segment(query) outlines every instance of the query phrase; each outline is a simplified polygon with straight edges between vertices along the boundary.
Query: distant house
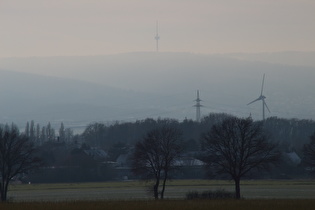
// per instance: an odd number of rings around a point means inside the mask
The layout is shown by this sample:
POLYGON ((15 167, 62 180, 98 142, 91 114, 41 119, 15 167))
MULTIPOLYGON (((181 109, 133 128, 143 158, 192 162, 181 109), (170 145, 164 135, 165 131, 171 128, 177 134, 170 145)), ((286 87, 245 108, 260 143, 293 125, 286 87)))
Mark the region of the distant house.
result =
MULTIPOLYGON (((199 178, 204 178, 204 171, 203 167, 205 163, 195 158, 193 154, 186 153, 181 157, 175 160, 174 165, 176 169, 172 175, 173 178, 186 178, 190 179, 199 178)), ((129 154, 123 154, 119 155, 116 161, 115 167, 118 179, 124 179, 122 180, 138 178, 133 174, 131 170, 130 161, 131 153, 127 153, 129 154)))
POLYGON ((287 161, 289 161, 289 163, 290 163, 297 166, 298 165, 301 163, 302 159, 300 158, 296 152, 287 152, 285 153, 284 154, 284 155, 287 161))
POLYGON ((176 160, 174 164, 176 166, 188 167, 203 166, 204 164, 205 163, 193 157, 186 156, 188 157, 181 157, 181 158, 176 160))
POLYGON ((134 178, 134 176, 131 170, 130 163, 130 158, 131 154, 129 153, 127 154, 123 154, 119 155, 117 159, 116 160, 116 164, 115 168, 117 173, 117 177, 118 179, 127 180, 131 178, 134 178))
POLYGON ((130 154, 122 154, 120 155, 119 155, 116 161, 117 166, 127 166, 130 158, 130 154))
POLYGON ((90 149, 84 150, 84 153, 91 157, 95 160, 103 160, 109 157, 108 156, 108 155, 104 150, 96 148, 92 148, 90 149))

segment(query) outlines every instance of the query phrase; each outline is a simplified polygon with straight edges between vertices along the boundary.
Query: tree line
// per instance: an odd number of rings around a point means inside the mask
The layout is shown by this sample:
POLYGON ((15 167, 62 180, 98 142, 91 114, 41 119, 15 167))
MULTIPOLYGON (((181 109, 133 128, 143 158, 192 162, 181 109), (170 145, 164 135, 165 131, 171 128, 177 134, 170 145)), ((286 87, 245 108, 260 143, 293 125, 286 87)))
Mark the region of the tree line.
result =
POLYGON ((84 132, 80 135, 73 136, 73 132, 61 123, 58 135, 49 123, 45 126, 41 127, 33 121, 27 123, 25 131, 20 133, 14 124, 0 126, 0 185, 1 199, 5 201, 9 182, 16 180, 29 180, 31 176, 26 175, 35 169, 42 170, 34 176, 36 181, 41 177, 52 176, 53 178, 60 177, 64 180, 71 181, 79 181, 89 176, 95 181, 102 181, 104 177, 113 178, 117 172, 113 164, 120 155, 128 155, 129 162, 128 166, 136 177, 145 179, 154 180, 152 191, 155 199, 163 198, 167 180, 173 176, 174 172, 183 167, 181 160, 185 155, 193 152, 195 158, 203 162, 208 175, 214 177, 224 178, 224 174, 235 182, 235 197, 240 199, 240 180, 250 174, 262 169, 266 169, 271 165, 281 161, 283 153, 295 151, 302 157, 304 166, 311 166, 310 172, 314 171, 315 121, 308 120, 268 118, 264 121, 254 121, 250 118, 240 118, 223 113, 219 114, 210 114, 198 122, 186 119, 181 122, 173 119, 147 119, 134 122, 121 123, 117 122, 111 125, 106 125, 102 123, 93 123, 88 125, 84 132))
MULTIPOLYGON (((97 123, 99 122, 89 124, 85 130, 80 136, 81 140, 90 146, 103 148, 106 150, 114 145, 118 143, 122 143, 126 145, 133 145, 149 131, 160 125, 166 124, 170 124, 177 127, 182 131, 185 144, 190 149, 198 149, 200 146, 200 138, 202 134, 206 132, 214 125, 221 122, 225 119, 234 116, 223 113, 211 113, 201 119, 201 122, 197 122, 189 119, 186 119, 180 122, 173 119, 154 119, 148 118, 143 120, 139 120, 135 122, 119 122, 109 125, 102 123, 97 123)), ((296 152, 300 155, 302 155, 303 146, 309 142, 309 137, 315 132, 315 121, 311 120, 287 119, 272 117, 265 120, 262 126, 265 132, 268 134, 271 141, 278 143, 283 151, 291 152, 292 151, 296 152)))
POLYGON ((71 128, 65 128, 65 127, 62 121, 59 129, 57 134, 55 130, 52 126, 50 122, 45 126, 40 126, 39 122, 38 124, 37 122, 36 126, 34 120, 30 120, 32 121, 26 123, 26 126, 24 132, 25 136, 27 137, 37 145, 42 145, 43 143, 53 141, 70 142, 72 141, 74 136, 73 131, 71 128))

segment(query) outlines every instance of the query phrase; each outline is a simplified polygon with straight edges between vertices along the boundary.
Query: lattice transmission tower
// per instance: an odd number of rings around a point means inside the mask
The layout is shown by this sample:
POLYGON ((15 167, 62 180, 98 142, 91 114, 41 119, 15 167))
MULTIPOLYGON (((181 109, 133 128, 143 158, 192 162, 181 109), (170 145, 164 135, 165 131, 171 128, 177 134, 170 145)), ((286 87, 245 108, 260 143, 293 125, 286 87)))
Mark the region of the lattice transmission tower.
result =
POLYGON ((202 101, 199 96, 199 90, 197 90, 197 99, 193 101, 196 101, 196 104, 193 106, 196 107, 196 122, 200 122, 201 118, 201 107, 203 107, 200 102, 202 101))

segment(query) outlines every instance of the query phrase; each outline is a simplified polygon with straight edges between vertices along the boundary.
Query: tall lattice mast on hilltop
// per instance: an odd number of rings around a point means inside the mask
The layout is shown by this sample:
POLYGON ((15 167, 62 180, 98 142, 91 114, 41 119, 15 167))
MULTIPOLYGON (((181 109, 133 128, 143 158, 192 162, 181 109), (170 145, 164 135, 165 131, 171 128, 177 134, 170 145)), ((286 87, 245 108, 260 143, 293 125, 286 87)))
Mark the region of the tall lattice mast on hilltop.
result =
POLYGON ((200 108, 203 106, 199 103, 203 100, 200 100, 199 94, 199 90, 197 90, 197 99, 195 100, 196 102, 197 103, 193 106, 196 107, 196 121, 199 122, 200 122, 201 116, 201 112, 200 108))
POLYGON ((159 50, 159 41, 160 37, 158 33, 158 21, 156 21, 156 34, 155 38, 156 42, 156 52, 160 51, 159 50))

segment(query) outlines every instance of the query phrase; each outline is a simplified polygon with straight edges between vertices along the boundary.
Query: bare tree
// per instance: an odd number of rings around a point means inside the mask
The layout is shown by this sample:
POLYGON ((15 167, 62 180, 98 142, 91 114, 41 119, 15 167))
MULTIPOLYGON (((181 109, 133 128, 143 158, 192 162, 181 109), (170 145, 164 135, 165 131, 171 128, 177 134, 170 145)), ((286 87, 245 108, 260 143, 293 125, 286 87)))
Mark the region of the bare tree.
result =
POLYGON ((265 169, 272 163, 274 163, 279 160, 281 154, 277 147, 277 145, 267 141, 266 137, 262 129, 262 124, 254 123, 251 118, 241 119, 243 118, 230 117, 218 125, 214 125, 210 131, 203 136, 202 145, 205 153, 204 160, 209 168, 214 170, 219 174, 227 174, 235 181, 235 197, 240 200, 240 179, 253 169, 265 169))
POLYGON ((182 150, 180 144, 181 136, 181 132, 177 129, 173 127, 169 126, 163 126, 163 127, 155 129, 147 133, 143 140, 136 143, 135 149, 132 160, 132 167, 135 174, 139 175, 143 178, 148 180, 153 179, 155 183, 153 187, 154 198, 159 200, 159 194, 161 199, 164 199, 164 194, 166 182, 169 177, 170 170, 174 168, 175 160, 179 157, 182 150), (162 189, 160 193, 159 190, 160 182, 162 182, 162 189))
POLYGON ((311 137, 310 135, 310 143, 305 145, 304 146, 303 150, 304 156, 304 161, 306 164, 307 165, 312 166, 310 167, 315 167, 315 131, 314 133, 311 137))
POLYGON ((41 145, 40 136, 40 126, 38 123, 36 126, 36 145, 41 145))
POLYGON ((65 130, 63 122, 61 122, 61 125, 59 129, 59 141, 64 142, 65 140, 65 130))
POLYGON ((0 127, 0 192, 2 201, 7 201, 7 196, 8 186, 11 180, 19 174, 26 173, 35 168, 39 167, 42 163, 40 159, 34 156, 35 148, 32 142, 24 135, 20 135, 17 127, 13 125, 11 127, 7 125, 3 127, 0 127))
POLYGON ((29 137, 31 141, 35 141, 35 127, 34 120, 31 120, 29 132, 29 137))
POLYGON ((72 140, 74 136, 73 131, 71 128, 66 128, 64 132, 65 134, 65 142, 70 143, 72 140))
POLYGON ((29 122, 27 122, 25 130, 25 134, 28 138, 30 134, 30 127, 29 122))
POLYGON ((93 124, 89 124, 83 133, 82 136, 84 138, 85 142, 94 147, 99 147, 103 146, 105 138, 106 140, 106 135, 105 135, 108 128, 102 123, 91 123, 93 124))

